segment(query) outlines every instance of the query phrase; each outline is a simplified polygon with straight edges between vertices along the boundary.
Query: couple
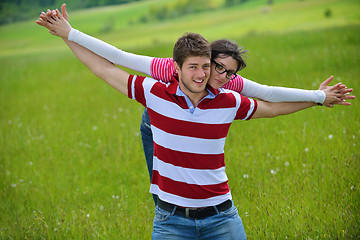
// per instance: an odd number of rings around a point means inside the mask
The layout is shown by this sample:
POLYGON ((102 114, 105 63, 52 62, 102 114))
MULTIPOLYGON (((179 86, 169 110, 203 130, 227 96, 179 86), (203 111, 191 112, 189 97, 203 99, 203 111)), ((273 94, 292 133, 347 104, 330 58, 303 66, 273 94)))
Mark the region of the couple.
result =
POLYGON ((173 59, 159 59, 129 54, 73 29, 67 21, 68 17, 64 4, 62 10, 63 15, 57 10, 42 13, 37 23, 49 29, 52 34, 62 37, 66 43, 81 62, 85 65, 97 76, 128 97, 137 101, 146 107, 148 113, 144 113, 143 120, 150 119, 144 126, 151 126, 151 132, 142 132, 144 139, 148 133, 153 139, 150 144, 143 142, 151 177, 150 192, 156 196, 157 203, 153 227, 153 239, 246 239, 245 231, 231 196, 225 171, 224 154, 224 146, 228 130, 232 122, 237 119, 245 120, 269 117, 292 113, 321 103, 328 106, 335 104, 350 105, 345 100, 354 98, 347 93, 353 91, 340 84, 327 88, 332 76, 321 85, 322 90, 312 91, 279 88, 275 90, 280 94, 270 93, 265 100, 279 101, 274 103, 250 99, 239 94, 235 89, 244 94, 248 92, 251 97, 261 98, 263 87, 235 74, 246 65, 241 57, 242 53, 234 42, 223 40, 217 41, 211 44, 199 34, 193 33, 186 34, 178 39, 173 49, 173 59), (152 75, 155 79, 158 74, 166 84, 151 78, 131 75, 116 67, 113 63, 119 64, 152 75), (280 101, 308 101, 306 102, 279 102, 280 101), (231 90, 222 88, 223 85, 231 90))

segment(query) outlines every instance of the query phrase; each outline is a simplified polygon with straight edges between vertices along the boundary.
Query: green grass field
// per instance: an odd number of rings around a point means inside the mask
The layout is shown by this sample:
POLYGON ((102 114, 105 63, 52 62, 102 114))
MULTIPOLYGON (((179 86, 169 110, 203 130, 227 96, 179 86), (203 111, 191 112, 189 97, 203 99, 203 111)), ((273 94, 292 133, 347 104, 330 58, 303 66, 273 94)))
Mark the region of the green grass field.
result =
MULTIPOLYGON (((139 128, 143 107, 121 95, 97 78, 72 55, 63 42, 35 24, 34 21, 0 26, 0 137, 0 239, 151 239, 153 207, 145 161, 142 150, 139 128)), ((332 109, 316 107, 287 116, 234 123, 230 130, 225 149, 228 176, 233 198, 243 222, 248 239, 360 239, 360 110, 357 98, 350 107, 337 106, 332 109)), ((185 31, 197 31, 210 40, 230 37, 249 50, 248 67, 239 74, 262 84, 310 89, 316 89, 320 83, 332 74, 336 82, 341 81, 354 89, 354 96, 359 89, 360 64, 360 2, 353 0, 277 1, 264 13, 265 1, 251 1, 247 4, 229 9, 221 9, 162 22, 138 23, 128 24, 130 19, 139 17, 153 4, 164 2, 159 0, 120 6, 70 12, 71 24, 75 27, 130 52, 163 57, 171 56, 173 43, 185 31), (101 29, 112 15, 116 22, 112 32, 101 34, 101 29), (328 7, 333 15, 328 19, 323 14, 328 7)))

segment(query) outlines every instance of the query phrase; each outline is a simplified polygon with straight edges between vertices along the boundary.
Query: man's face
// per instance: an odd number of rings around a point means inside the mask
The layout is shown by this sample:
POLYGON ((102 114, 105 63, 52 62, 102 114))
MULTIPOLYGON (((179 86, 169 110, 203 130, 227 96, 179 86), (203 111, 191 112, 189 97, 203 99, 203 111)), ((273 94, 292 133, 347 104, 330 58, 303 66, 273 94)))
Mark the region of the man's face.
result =
POLYGON ((181 68, 176 62, 174 62, 175 68, 179 75, 179 85, 181 90, 189 97, 206 92, 205 88, 207 84, 210 74, 210 65, 211 63, 209 57, 197 56, 191 56, 186 58, 181 68))

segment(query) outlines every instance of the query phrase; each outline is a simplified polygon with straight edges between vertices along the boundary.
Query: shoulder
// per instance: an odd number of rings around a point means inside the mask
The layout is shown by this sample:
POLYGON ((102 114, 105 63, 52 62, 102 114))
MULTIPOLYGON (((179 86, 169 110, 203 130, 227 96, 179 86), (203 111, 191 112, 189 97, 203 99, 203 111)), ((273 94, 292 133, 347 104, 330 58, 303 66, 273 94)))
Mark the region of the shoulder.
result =
POLYGON ((239 93, 242 91, 244 82, 242 77, 240 75, 236 75, 236 77, 228 82, 224 85, 223 84, 223 88, 229 89, 235 91, 239 93))
POLYGON ((152 62, 152 66, 155 67, 163 67, 167 66, 169 67, 174 65, 173 63, 173 59, 171 58, 153 58, 152 62))

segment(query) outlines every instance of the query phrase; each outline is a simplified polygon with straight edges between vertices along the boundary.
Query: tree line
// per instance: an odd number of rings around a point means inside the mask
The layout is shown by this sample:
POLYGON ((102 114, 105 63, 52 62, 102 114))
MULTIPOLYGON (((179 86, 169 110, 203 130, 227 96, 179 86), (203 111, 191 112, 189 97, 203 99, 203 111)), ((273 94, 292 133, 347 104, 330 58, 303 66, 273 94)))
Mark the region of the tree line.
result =
POLYGON ((59 8, 63 2, 66 2, 67 6, 71 9, 89 8, 91 7, 112 5, 121 4, 137 1, 141 0, 72 0, 67 2, 64 0, 8 0, 0 0, 0 25, 20 21, 31 19, 39 15, 43 11, 49 8, 50 9, 59 8))
MULTIPOLYGON (((178 0, 174 3, 171 3, 158 6, 159 5, 152 5, 148 13, 139 18, 139 22, 146 22, 174 18, 182 16, 193 13, 197 13, 201 12, 208 11, 215 9, 216 4, 211 0, 178 0)), ((251 0, 225 0, 220 7, 229 7, 245 3, 251 0)), ((274 0, 267 0, 267 5, 272 5, 274 0)))
MULTIPOLYGON (((33 19, 39 15, 42 10, 59 8, 65 0, 0 0, 0 25, 24 20, 33 19)), ((216 5, 210 0, 178 0, 169 4, 155 5, 151 6, 148 13, 140 17, 139 22, 146 22, 179 17, 188 14, 214 10, 216 5)), ((122 4, 142 0, 72 0, 66 3, 70 9, 75 9, 88 8, 102 6, 122 4)), ((222 7, 229 7, 245 3, 251 0, 224 0, 222 7)), ((274 0, 267 0, 267 4, 272 5, 274 0)), ((134 23, 133 19, 130 23, 134 23)))

